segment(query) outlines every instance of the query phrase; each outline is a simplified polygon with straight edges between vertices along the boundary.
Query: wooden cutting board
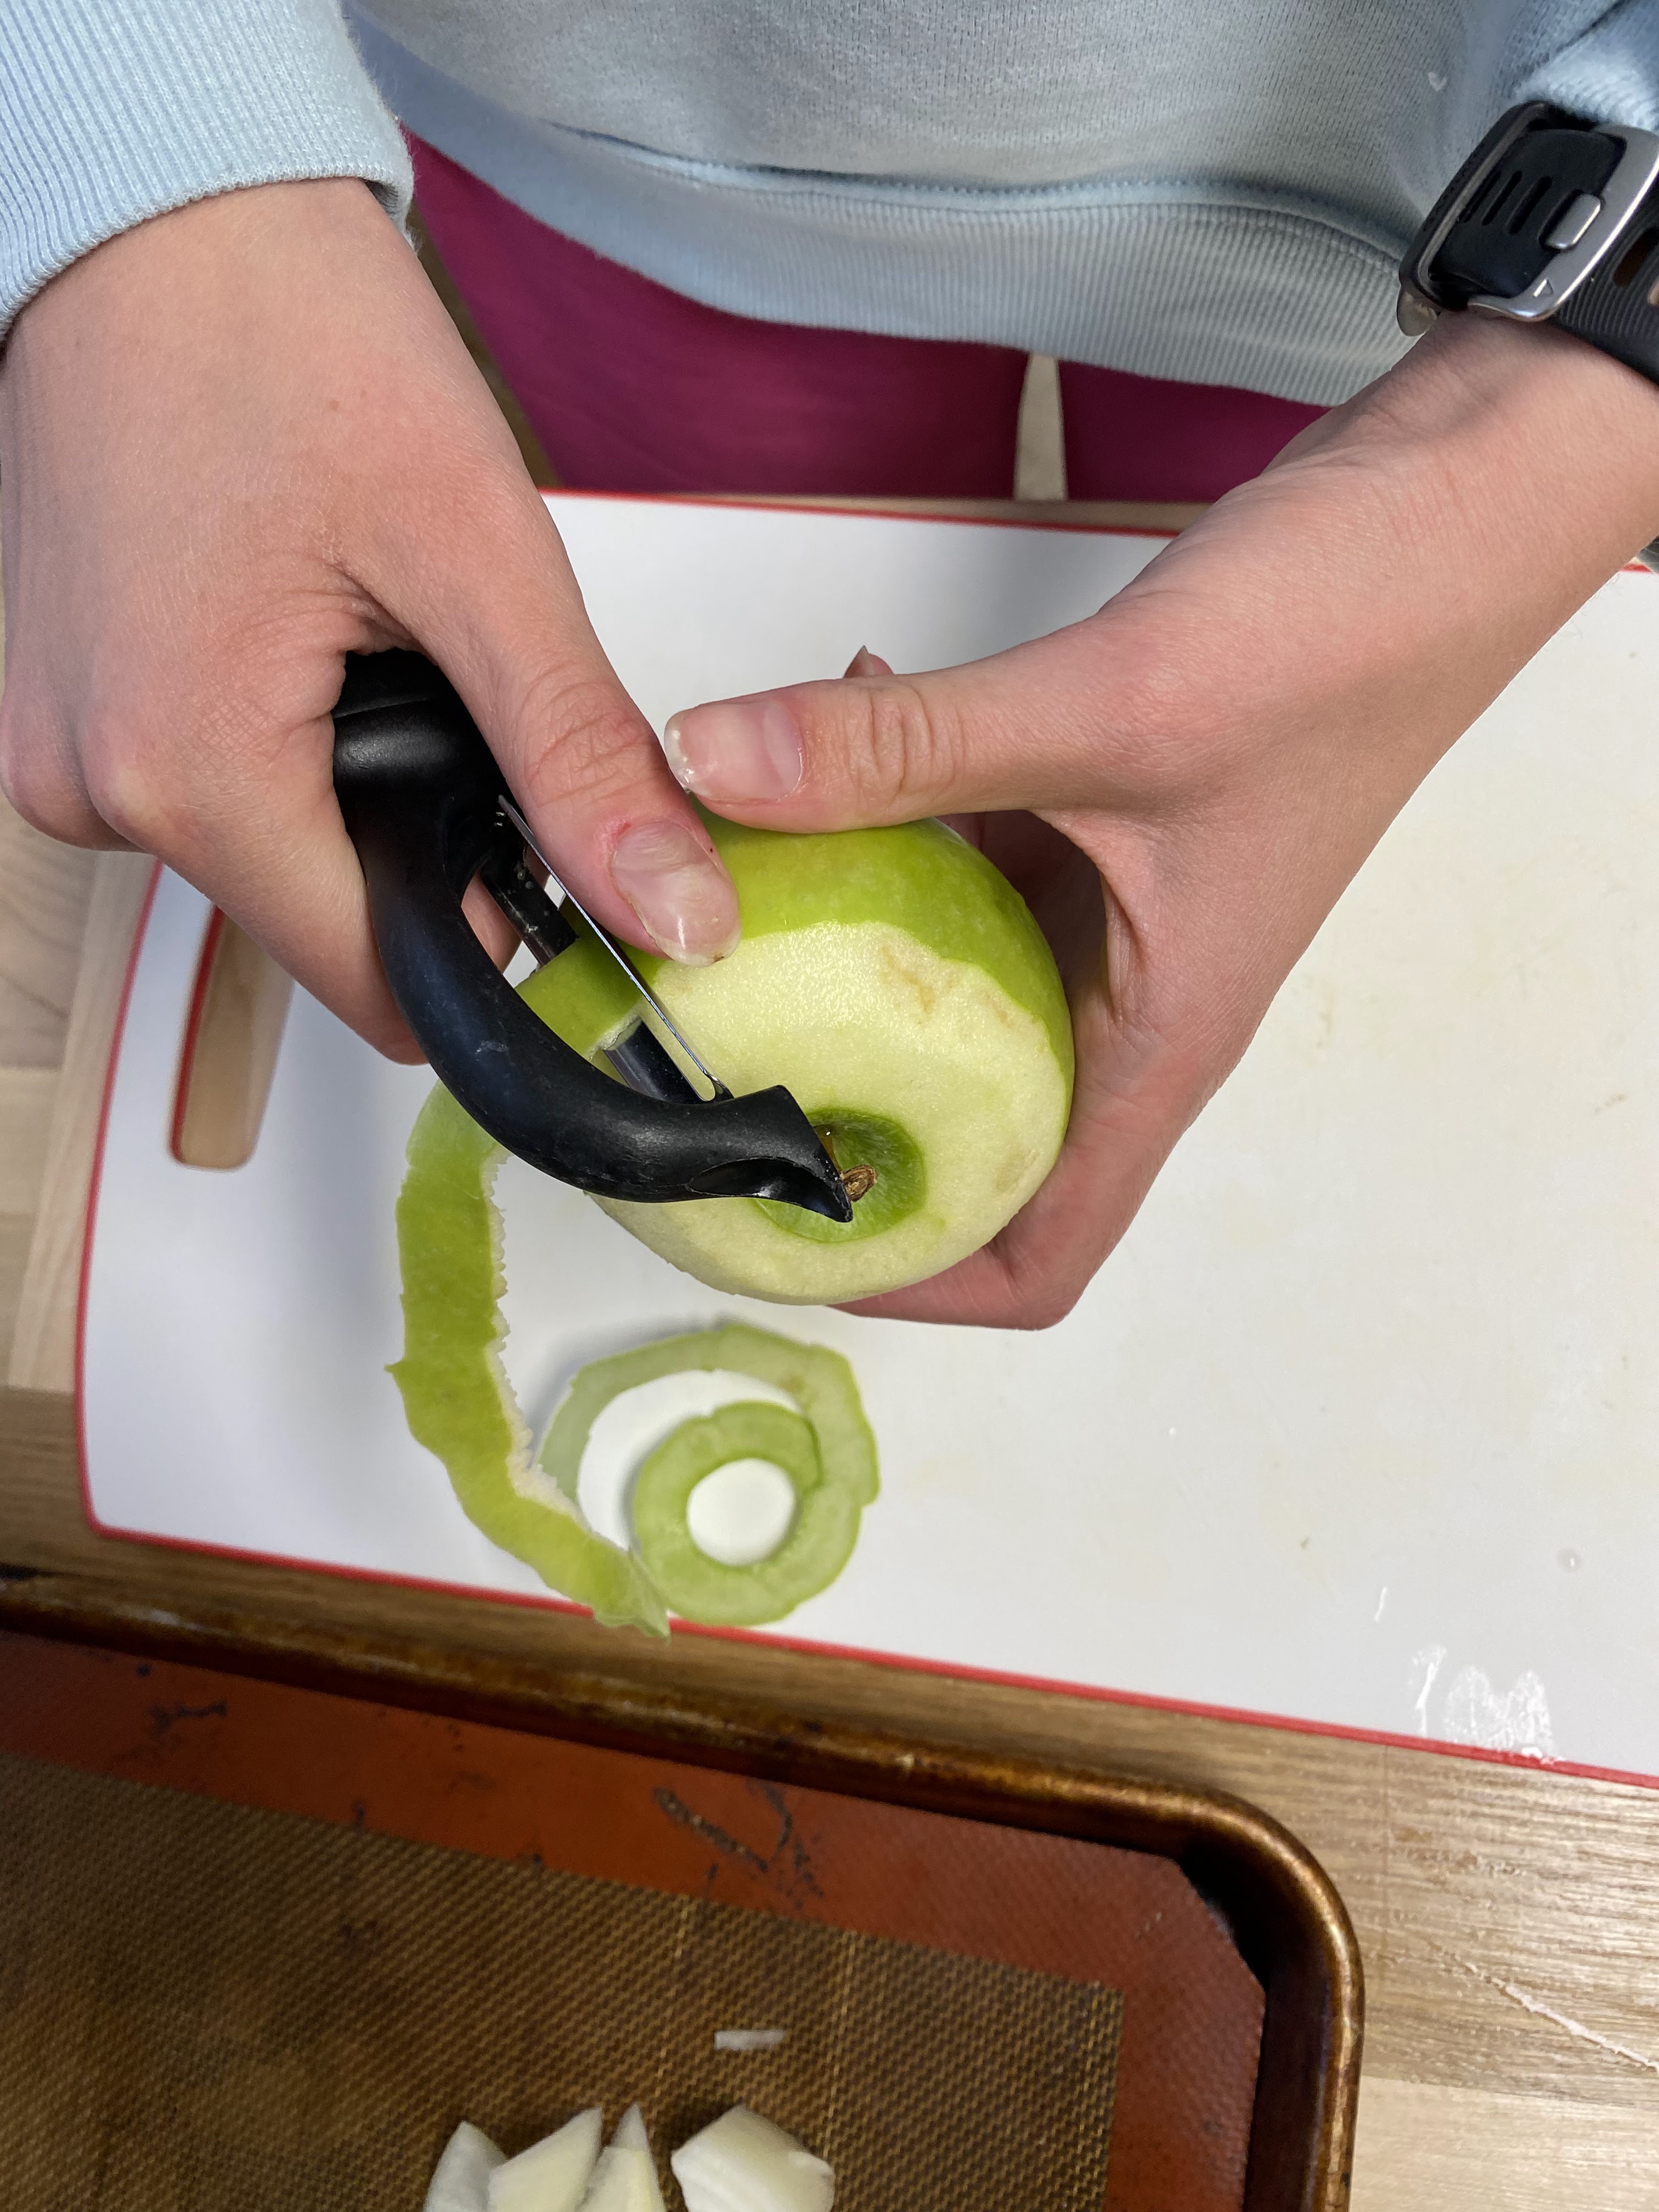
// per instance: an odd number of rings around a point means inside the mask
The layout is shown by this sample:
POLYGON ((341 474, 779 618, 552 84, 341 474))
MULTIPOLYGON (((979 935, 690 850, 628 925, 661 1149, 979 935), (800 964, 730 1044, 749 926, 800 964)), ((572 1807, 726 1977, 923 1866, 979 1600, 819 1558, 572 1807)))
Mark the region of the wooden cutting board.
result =
MULTIPOLYGON (((1398 823, 1289 984, 1241 1070, 1179 1150, 1128 1238, 1066 1322, 1035 1338, 922 1328, 718 1298, 647 1255, 577 1195, 510 1164, 504 1171, 510 1372, 532 1421, 546 1419, 573 1368, 598 1353, 734 1314, 841 1348, 854 1362, 882 1449, 886 1486, 846 1574, 781 1632, 811 1646, 1633 1777, 1659 1776, 1659 1665, 1650 1621, 1659 1562, 1659 1489, 1651 1482, 1659 1265, 1653 1229, 1659 897, 1650 860, 1659 822, 1652 580, 1619 577, 1521 677, 1398 823)), ((254 1158, 232 1175, 185 1167, 170 1152, 181 1047, 210 915, 195 892, 164 878, 143 933, 111 1097, 88 1278, 82 1414, 91 1509, 106 1530, 538 1601, 541 1587, 459 1516, 440 1468, 408 1438, 385 1366, 399 1348, 391 1212, 404 1141, 427 1079, 380 1062, 307 1000, 295 999, 254 1158)), ((560 497, 553 503, 602 639, 645 711, 839 666, 861 640, 905 667, 966 659, 1080 616, 1125 581, 1159 541, 1114 535, 560 497)), ((599 1526, 618 1534, 626 1473, 654 1435, 719 1391, 689 1382, 641 1395, 597 1436, 584 1492, 599 1526)))

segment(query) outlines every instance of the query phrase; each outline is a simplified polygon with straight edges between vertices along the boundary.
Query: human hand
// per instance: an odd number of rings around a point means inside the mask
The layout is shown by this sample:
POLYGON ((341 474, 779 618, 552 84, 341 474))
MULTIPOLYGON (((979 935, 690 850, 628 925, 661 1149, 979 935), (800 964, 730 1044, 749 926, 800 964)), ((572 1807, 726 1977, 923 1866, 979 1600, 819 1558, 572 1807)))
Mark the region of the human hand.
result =
MULTIPOLYGON (((35 825, 73 844, 132 845, 156 854, 212 897, 343 1018, 395 1057, 420 1057, 390 998, 371 939, 361 873, 331 794, 331 712, 346 652, 414 644, 442 665, 476 717, 546 851, 589 908, 620 935, 684 958, 714 957, 736 940, 736 897, 704 831, 594 638, 560 543, 497 409, 415 258, 364 185, 347 179, 228 192, 153 220, 105 244, 57 278, 19 317, 0 369, 0 512, 3 512, 7 674, 0 709, 0 787, 35 825)), ((499 958, 512 936, 480 891, 468 908, 499 958)))
POLYGON ((686 787, 719 812, 767 827, 806 831, 946 815, 975 838, 1022 890, 1054 945, 1068 987, 1078 1047, 1078 1084, 1064 1152, 1042 1189, 992 1244, 930 1281, 861 1304, 855 1311, 933 1321, 1038 1328, 1065 1316, 1128 1224, 1171 1147, 1237 1062, 1281 983, 1382 832, 1434 763, 1562 622, 1659 527, 1659 390, 1562 333, 1519 331, 1467 317, 1444 322, 1387 377, 1303 434, 1268 472, 1223 500, 1095 617, 1048 638, 965 667, 900 678, 868 661, 846 678, 692 709, 670 725, 669 755, 686 787))

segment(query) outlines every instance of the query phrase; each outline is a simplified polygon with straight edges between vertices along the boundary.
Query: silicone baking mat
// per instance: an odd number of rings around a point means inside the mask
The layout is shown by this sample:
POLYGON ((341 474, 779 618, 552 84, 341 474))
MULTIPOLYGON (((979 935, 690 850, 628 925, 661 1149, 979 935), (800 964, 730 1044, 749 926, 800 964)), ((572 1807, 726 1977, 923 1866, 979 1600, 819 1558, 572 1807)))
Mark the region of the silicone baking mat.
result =
POLYGON ((333 2203, 408 2212, 453 2125, 465 2116, 517 2150, 583 2105, 642 2102, 659 2151, 738 2100, 794 2128, 836 2163, 846 2212, 995 2212, 1022 2203, 1085 2212, 1219 2212, 1239 2203, 1255 2090, 1262 1991, 1182 1872, 1163 1856, 426 1717, 207 1672, 5 1640, 15 1695, 0 1727, 0 2149, 9 2212, 141 2204, 144 2212, 313 2212, 333 2203), (717 2053, 715 2031, 783 2028, 775 2050, 717 2053))

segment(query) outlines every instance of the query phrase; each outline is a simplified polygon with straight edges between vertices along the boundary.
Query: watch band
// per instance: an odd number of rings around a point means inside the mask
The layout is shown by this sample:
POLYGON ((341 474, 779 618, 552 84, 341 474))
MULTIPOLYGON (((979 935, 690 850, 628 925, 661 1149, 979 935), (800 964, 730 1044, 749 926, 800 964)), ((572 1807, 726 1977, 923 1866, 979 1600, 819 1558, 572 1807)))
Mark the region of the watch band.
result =
MULTIPOLYGON (((1472 311, 1525 323, 1553 322, 1659 384, 1659 135, 1620 125, 1589 124, 1541 100, 1508 110, 1466 161, 1419 228, 1401 264, 1398 319, 1407 336, 1421 336, 1442 312, 1472 311)), ((1638 557, 1659 568, 1659 539, 1638 557)))

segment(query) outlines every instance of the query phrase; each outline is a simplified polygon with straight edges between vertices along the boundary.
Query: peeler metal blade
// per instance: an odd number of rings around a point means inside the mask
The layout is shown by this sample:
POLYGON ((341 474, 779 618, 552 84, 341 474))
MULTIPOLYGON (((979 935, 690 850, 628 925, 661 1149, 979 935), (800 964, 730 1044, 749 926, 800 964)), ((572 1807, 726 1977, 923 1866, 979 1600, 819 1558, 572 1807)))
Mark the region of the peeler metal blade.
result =
MULTIPOLYGON (((480 878, 541 966, 561 956, 576 939, 567 918, 527 867, 523 845, 516 848, 492 848, 480 868, 480 878)), ((632 1026, 603 1048, 601 1055, 628 1087, 647 1097, 696 1103, 701 1095, 655 1033, 645 1025, 643 1012, 632 1026)))
MULTIPOLYGON (((708 1085, 708 1099, 730 1099, 733 1095, 706 1064, 644 980, 626 951, 595 919, 560 878, 511 798, 502 797, 501 812, 520 836, 525 845, 561 892, 562 898, 580 915, 594 938, 623 973, 642 1000, 708 1085)), ((649 1095, 674 1096, 674 1092, 647 1088, 649 1095)), ((684 1093, 695 1097, 701 1095, 687 1082, 684 1093)), ((614 1060, 617 1054, 608 1052, 606 1056, 614 1060)))

